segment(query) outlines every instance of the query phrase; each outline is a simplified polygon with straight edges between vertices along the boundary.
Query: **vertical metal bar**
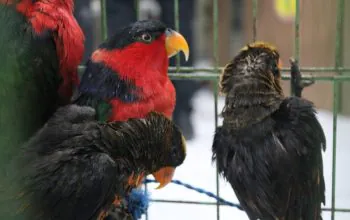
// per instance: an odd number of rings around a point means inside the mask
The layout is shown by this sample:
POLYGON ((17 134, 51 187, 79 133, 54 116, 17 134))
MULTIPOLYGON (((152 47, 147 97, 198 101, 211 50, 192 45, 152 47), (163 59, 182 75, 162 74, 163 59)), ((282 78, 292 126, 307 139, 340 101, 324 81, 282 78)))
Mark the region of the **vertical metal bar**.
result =
MULTIPOLYGON (((138 0, 134 0, 134 6, 136 15, 136 19, 139 20, 140 16, 140 3, 139 5, 140 1, 138 0)), ((146 181, 144 184, 145 192, 148 193, 148 185, 146 181)), ((148 220, 149 220, 149 217, 148 208, 145 213, 145 219, 148 220)))
MULTIPOLYGON (((213 46, 214 64, 214 68, 217 72, 218 68, 218 0, 213 0, 213 46)), ((218 124, 218 117, 217 119, 218 111, 218 82, 216 79, 214 89, 214 110, 215 118, 214 116, 215 122, 215 129, 217 128, 218 124)), ((220 194, 220 188, 219 179, 218 166, 216 166, 216 194, 219 198, 220 194)), ((216 204, 217 210, 217 220, 220 220, 220 204, 217 200, 217 206, 216 204)))
MULTIPOLYGON (((134 0, 134 6, 136 15, 136 19, 139 20, 140 18, 140 0, 134 0)), ((146 181, 144 184, 144 186, 145 192, 148 193, 148 185, 146 181)), ((145 219, 148 220, 149 220, 149 217, 148 208, 145 213, 145 219)))
MULTIPOLYGON (((338 0, 337 3, 337 9, 336 28, 336 32, 335 51, 335 69, 339 70, 338 69, 343 66, 343 39, 344 19, 344 11, 345 5, 344 0, 338 0)), ((339 87, 339 99, 341 99, 341 95, 342 95, 340 92, 342 84, 340 84, 339 87)), ((342 108, 341 107, 341 102, 338 102, 338 109, 342 108)), ((337 74, 341 75, 344 73, 342 72, 337 72, 337 74)))
POLYGON ((338 0, 337 3, 337 12, 336 31, 335 54, 335 67, 338 68, 342 66, 343 64, 343 37, 344 21, 344 6, 345 8, 344 0, 338 0))
MULTIPOLYGON (((140 1, 138 0, 134 0, 134 6, 136 15, 136 19, 139 20, 140 18, 140 1)), ((148 185, 146 181, 144 184, 145 192, 148 193, 148 185)), ((149 217, 148 208, 145 213, 145 219, 148 220, 149 220, 149 217)))
POLYGON ((256 41, 257 35, 257 14, 258 0, 252 0, 253 6, 253 41, 256 41))
POLYGON ((103 41, 106 40, 108 35, 107 30, 107 21, 106 4, 106 0, 100 0, 101 12, 101 36, 103 41))
POLYGON ((300 0, 296 0, 295 2, 296 4, 295 21, 295 32, 294 51, 294 58, 298 61, 299 61, 300 51, 300 0))
POLYGON ((333 141, 332 145, 333 149, 332 156, 332 190, 331 209, 331 220, 335 220, 335 202, 336 182, 336 155, 337 135, 337 120, 338 112, 339 92, 339 83, 336 79, 333 82, 333 141))
MULTIPOLYGON (((134 0, 134 5, 136 16, 136 20, 140 20, 140 0, 134 0)), ((148 185, 146 181, 144 184, 144 187, 145 193, 148 193, 148 185)), ((149 216, 148 209, 146 209, 145 214, 145 219, 148 220, 149 220, 149 216)))
MULTIPOLYGON (((139 20, 140 20, 140 0, 134 0, 136 15, 136 19, 139 20)), ((149 214, 148 209, 146 209, 145 214, 145 220, 149 220, 149 214)), ((148 186, 147 181, 144 185, 145 189, 145 192, 148 193, 148 186)))
POLYGON ((215 70, 218 70, 218 0, 213 0, 213 43, 214 67, 215 70))
MULTIPOLYGON (((295 3, 296 4, 295 19, 294 25, 295 25, 294 30, 295 34, 294 32, 294 59, 298 62, 299 62, 300 56, 300 0, 296 0, 295 3)), ((292 81, 290 81, 291 89, 291 95, 294 96, 295 94, 294 88, 292 85, 292 81)))
POLYGON ((140 20, 140 9, 139 11, 140 7, 139 0, 134 0, 134 6, 136 13, 136 19, 139 20, 140 20))
MULTIPOLYGON (((336 156, 337 134, 337 116, 340 106, 340 100, 341 90, 339 81, 334 81, 333 86, 333 91, 334 95, 333 99, 333 141, 332 164, 332 189, 331 212, 331 219, 334 220, 335 218, 335 207, 336 179, 336 156)), ((335 52, 335 68, 336 70, 343 65, 343 30, 344 24, 343 26, 344 14, 344 0, 338 0, 337 3, 336 33, 335 52)), ((337 74, 342 74, 342 72, 337 72, 337 74)))
MULTIPOLYGON (((178 31, 180 31, 179 14, 179 2, 178 0, 174 0, 174 13, 175 29, 178 31)), ((180 68, 180 54, 177 54, 176 57, 176 70, 178 71, 180 68)))
MULTIPOLYGON (((134 6, 136 15, 136 19, 139 20, 140 18, 140 7, 139 0, 134 0, 134 6)), ((148 193, 148 185, 146 181, 144 184, 145 192, 148 193)), ((145 213, 145 219, 147 220, 149 219, 148 210, 148 208, 145 213)))
MULTIPOLYGON (((147 209, 145 213, 145 216, 146 220, 149 220, 148 209, 147 209)), ((148 193, 148 186, 146 182, 145 185, 145 192, 148 193)))

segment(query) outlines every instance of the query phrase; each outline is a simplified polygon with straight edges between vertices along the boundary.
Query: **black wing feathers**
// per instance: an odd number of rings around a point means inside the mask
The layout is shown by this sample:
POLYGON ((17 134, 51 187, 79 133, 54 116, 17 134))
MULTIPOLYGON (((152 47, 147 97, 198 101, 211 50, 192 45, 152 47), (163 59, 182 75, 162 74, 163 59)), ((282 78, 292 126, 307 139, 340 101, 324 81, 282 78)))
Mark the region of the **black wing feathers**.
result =
POLYGON ((261 122, 245 129, 239 130, 232 130, 225 121, 222 127, 217 129, 212 147, 213 157, 218 163, 218 169, 231 184, 241 204, 251 219, 263 218, 268 219, 284 218, 284 220, 293 220, 297 219, 308 220, 320 220, 320 204, 324 201, 324 193, 325 187, 324 183, 321 150, 325 148, 326 140, 321 126, 316 117, 312 104, 304 99, 292 97, 284 100, 279 109, 273 114, 261 122))
POLYGON ((127 103, 136 102, 139 98, 137 94, 138 89, 133 83, 133 82, 122 79, 114 71, 107 67, 102 63, 96 63, 90 60, 87 63, 87 68, 85 72, 82 77, 78 92, 73 99, 73 103, 81 105, 88 105, 94 107, 97 107, 91 104, 99 100, 108 101, 115 98, 127 103))
POLYGON ((298 202, 304 204, 297 204, 300 208, 301 218, 307 220, 305 219, 317 220, 321 219, 321 203, 325 204, 325 185, 323 173, 322 149, 324 151, 326 147, 326 139, 322 127, 316 117, 314 108, 310 102, 301 98, 290 97, 284 102, 282 106, 288 109, 290 114, 289 118, 292 122, 293 126, 293 131, 299 142, 295 147, 299 155, 304 159, 300 161, 299 177, 300 175, 300 183, 304 183, 304 185, 300 187, 300 191, 299 198, 296 198, 298 202))
POLYGON ((80 107, 72 105, 58 110, 55 115, 30 141, 25 149, 25 158, 26 168, 23 173, 25 175, 24 182, 24 193, 31 202, 27 210, 34 219, 49 219, 53 220, 64 219, 95 220, 102 211, 108 210, 110 205, 114 200, 114 196, 118 193, 117 189, 121 181, 117 178, 128 178, 121 174, 119 167, 108 154, 104 153, 104 141, 102 135, 101 125, 93 121, 95 111, 88 107, 80 107))

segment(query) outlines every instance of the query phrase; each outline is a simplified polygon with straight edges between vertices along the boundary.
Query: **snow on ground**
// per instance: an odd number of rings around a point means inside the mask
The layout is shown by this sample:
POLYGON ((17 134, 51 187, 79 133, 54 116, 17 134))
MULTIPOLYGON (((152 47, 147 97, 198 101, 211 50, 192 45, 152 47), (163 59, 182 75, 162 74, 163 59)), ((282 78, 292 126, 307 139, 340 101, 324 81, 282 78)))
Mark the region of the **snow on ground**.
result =
MULTIPOLYGON (((211 146, 214 130, 214 101, 212 93, 208 90, 200 90, 193 100, 195 109, 192 120, 195 126, 196 138, 192 141, 187 141, 188 155, 183 165, 178 168, 174 178, 197 187, 216 193, 216 182, 215 165, 211 163, 211 146)), ((337 151, 336 208, 350 208, 350 178, 346 167, 350 165, 348 157, 350 150, 347 139, 350 129, 350 119, 345 117, 339 116, 338 120, 337 151)), ((149 220, 211 220, 216 219, 216 205, 208 205, 176 204, 170 203, 151 203, 149 209, 149 220)), ((153 184, 149 184, 152 199, 188 200, 193 201, 215 202, 215 200, 179 185, 171 184, 160 190, 152 190, 157 186, 153 184)), ((331 188, 332 140, 332 113, 327 111, 319 111, 318 117, 323 127, 327 137, 327 149, 324 155, 324 173, 326 181, 326 206, 330 208, 331 202, 331 188)), ((220 209, 220 219, 225 220, 231 219, 240 220, 248 220, 245 213, 235 208, 223 206, 220 209)), ((220 176, 220 196, 231 202, 238 203, 231 187, 220 176)), ((337 220, 350 220, 350 213, 340 213, 335 215, 337 220)), ((323 215, 324 220, 330 219, 330 212, 324 212, 323 215)), ((222 108, 224 103, 221 97, 218 104, 219 112, 222 108)))

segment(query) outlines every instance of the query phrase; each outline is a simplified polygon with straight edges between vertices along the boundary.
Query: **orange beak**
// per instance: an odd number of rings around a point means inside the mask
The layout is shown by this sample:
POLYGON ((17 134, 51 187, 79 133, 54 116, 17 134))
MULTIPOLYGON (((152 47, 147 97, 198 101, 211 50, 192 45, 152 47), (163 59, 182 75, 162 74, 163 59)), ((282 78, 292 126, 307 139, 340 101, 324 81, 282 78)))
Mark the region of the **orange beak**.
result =
POLYGON ((155 189, 160 189, 164 187, 169 183, 170 183, 174 175, 175 169, 174 167, 165 167, 152 174, 157 182, 159 182, 159 186, 155 189))
POLYGON ((187 61, 188 61, 189 55, 189 47, 187 42, 185 38, 179 33, 173 30, 168 28, 165 33, 166 37, 166 50, 168 57, 169 58, 177 54, 181 51, 184 53, 185 59, 187 61))

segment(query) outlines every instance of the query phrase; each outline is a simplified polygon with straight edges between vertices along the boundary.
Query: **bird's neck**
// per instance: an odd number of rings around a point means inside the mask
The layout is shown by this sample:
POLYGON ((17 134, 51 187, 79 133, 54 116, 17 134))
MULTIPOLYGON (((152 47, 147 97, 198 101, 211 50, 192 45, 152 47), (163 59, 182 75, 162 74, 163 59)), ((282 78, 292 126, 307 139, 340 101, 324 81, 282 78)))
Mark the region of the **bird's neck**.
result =
POLYGON ((94 52, 91 59, 95 62, 101 62, 109 68, 118 74, 122 79, 126 79, 134 81, 137 84, 141 84, 148 83, 146 79, 152 80, 156 80, 160 78, 168 78, 167 73, 168 64, 168 60, 165 49, 156 51, 139 53, 131 49, 117 50, 118 49, 113 50, 99 49, 94 52))
MULTIPOLYGON (((119 78, 126 81, 130 81, 138 88, 137 95, 141 101, 133 103, 125 103, 121 100, 117 99, 109 101, 112 107, 112 112, 110 121, 121 120, 126 120, 131 117, 144 117, 151 111, 163 112, 167 117, 171 116, 175 106, 175 90, 172 83, 169 78, 167 73, 168 63, 168 59, 165 50, 163 55, 159 54, 156 55, 152 53, 148 55, 137 53, 139 55, 133 58, 131 50, 118 51, 114 50, 97 50, 92 57, 93 62, 97 63, 102 62, 107 67, 111 69, 117 74, 119 78), (120 106, 123 106, 122 110, 120 106)), ((163 53, 161 50, 159 53, 163 53)))
POLYGON ((283 101, 283 96, 275 94, 253 93, 241 93, 226 97, 224 109, 222 115, 224 119, 224 123, 228 123, 230 128, 237 129, 243 129, 258 123, 262 121, 278 110, 280 105, 283 101))

